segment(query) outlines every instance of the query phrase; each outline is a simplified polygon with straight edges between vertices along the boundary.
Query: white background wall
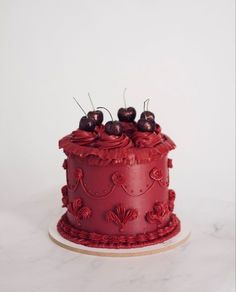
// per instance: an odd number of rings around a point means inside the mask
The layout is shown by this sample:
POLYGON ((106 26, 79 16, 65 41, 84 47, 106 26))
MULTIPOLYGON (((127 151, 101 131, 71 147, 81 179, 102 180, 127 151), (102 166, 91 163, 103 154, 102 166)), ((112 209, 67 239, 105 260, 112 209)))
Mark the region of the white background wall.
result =
POLYGON ((179 147, 170 155, 175 159, 171 185, 175 188, 180 199, 197 197, 233 200, 234 196, 234 0, 172 0, 168 1, 140 0, 60 1, 0 0, 0 158, 1 204, 10 204, 13 200, 21 200, 23 196, 32 199, 39 199, 42 193, 51 190, 55 200, 60 198, 59 188, 64 182, 64 172, 61 167, 63 153, 57 149, 57 141, 64 135, 77 128, 81 114, 71 98, 76 94, 86 109, 90 107, 86 92, 90 91, 97 106, 108 106, 115 116, 118 107, 122 106, 122 92, 124 87, 128 87, 127 96, 128 103, 135 106, 140 114, 144 98, 151 97, 150 109, 156 113, 157 119, 164 131, 174 139, 179 147))

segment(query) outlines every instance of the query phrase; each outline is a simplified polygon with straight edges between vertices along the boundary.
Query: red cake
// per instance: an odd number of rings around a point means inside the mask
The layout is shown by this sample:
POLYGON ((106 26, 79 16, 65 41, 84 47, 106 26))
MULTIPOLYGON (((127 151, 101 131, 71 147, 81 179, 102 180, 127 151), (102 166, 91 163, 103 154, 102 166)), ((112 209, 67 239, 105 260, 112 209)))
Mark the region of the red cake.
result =
POLYGON ((177 234, 180 230, 180 221, 174 213, 175 192, 169 188, 169 170, 172 166, 172 160, 168 158, 169 151, 175 148, 174 142, 166 135, 162 133, 160 126, 156 124, 154 114, 145 110, 136 124, 135 120, 136 112, 133 107, 118 110, 119 121, 110 121, 103 125, 103 115, 100 110, 94 111, 81 118, 79 129, 66 136, 59 141, 59 147, 63 149, 67 157, 62 165, 66 171, 66 185, 62 187, 62 202, 66 211, 59 221, 57 227, 59 233, 66 239, 73 242, 91 247, 108 248, 128 248, 141 247, 164 242, 177 234))

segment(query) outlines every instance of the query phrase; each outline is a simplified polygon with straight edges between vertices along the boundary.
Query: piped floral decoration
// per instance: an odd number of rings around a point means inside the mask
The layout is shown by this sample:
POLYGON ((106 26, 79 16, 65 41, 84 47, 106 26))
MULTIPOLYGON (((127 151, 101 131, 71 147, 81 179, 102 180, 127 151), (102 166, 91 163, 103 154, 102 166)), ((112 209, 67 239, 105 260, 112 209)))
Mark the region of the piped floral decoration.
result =
POLYGON ((69 203, 68 194, 68 190, 67 185, 65 185, 61 188, 62 196, 62 203, 63 203, 62 207, 67 207, 68 203, 69 203))
POLYGON ((169 204, 168 202, 169 210, 172 212, 174 209, 174 203, 176 195, 174 190, 169 190, 168 194, 169 196, 169 204))
POLYGON ((116 173, 113 173, 111 178, 112 178, 113 183, 116 185, 123 185, 125 183, 125 179, 123 175, 118 172, 114 172, 116 173))
POLYGON ((146 213, 146 219, 149 223, 154 224, 160 225, 162 224, 165 217, 169 212, 168 203, 166 202, 155 202, 153 206, 153 210, 146 213))
POLYGON ((162 179, 163 177, 161 170, 158 170, 155 166, 150 172, 150 177, 155 180, 158 181, 162 179))
POLYGON ((106 214, 106 219, 108 222, 112 222, 119 226, 119 230, 120 232, 123 231, 124 227, 126 224, 126 223, 135 219, 138 217, 138 211, 135 209, 129 208, 131 209, 127 209, 121 205, 117 205, 113 210, 109 210, 106 214))
POLYGON ((84 206, 81 198, 77 198, 72 202, 70 202, 67 204, 68 212, 72 214, 76 219, 79 225, 81 220, 90 218, 92 214, 92 212, 90 208, 86 206, 84 206))
POLYGON ((75 168, 74 175, 77 181, 80 181, 83 177, 83 170, 81 168, 77 168, 76 170, 75 168))

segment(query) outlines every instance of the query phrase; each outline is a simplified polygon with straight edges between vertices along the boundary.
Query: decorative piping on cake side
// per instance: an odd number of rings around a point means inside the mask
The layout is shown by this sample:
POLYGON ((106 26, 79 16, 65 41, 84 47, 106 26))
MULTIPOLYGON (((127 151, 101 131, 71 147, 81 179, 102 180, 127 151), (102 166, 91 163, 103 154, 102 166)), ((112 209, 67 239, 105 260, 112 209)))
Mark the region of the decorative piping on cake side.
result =
POLYGON ((80 244, 91 247, 110 248, 128 248, 141 247, 159 243, 163 242, 171 238, 180 232, 180 222, 176 215, 172 213, 169 221, 165 227, 159 228, 152 232, 141 233, 134 235, 127 235, 123 234, 117 235, 118 234, 113 235, 103 234, 93 232, 89 232, 84 230, 73 227, 69 222, 65 213, 61 218, 57 225, 58 232, 60 233, 62 237, 75 243, 80 244))
POLYGON ((145 217, 148 223, 153 224, 157 224, 157 226, 158 226, 162 225, 166 218, 173 212, 174 208, 174 203, 176 195, 174 190, 168 190, 168 201, 166 202, 155 202, 152 210, 147 212, 145 217))
POLYGON ((153 178, 153 180, 158 182, 161 187, 168 187, 169 185, 169 175, 167 175, 166 180, 163 176, 162 171, 155 167, 150 171, 149 175, 152 180, 153 178))
POLYGON ((68 190, 67 185, 65 185, 61 188, 62 196, 62 203, 63 203, 62 207, 67 207, 67 206, 69 202, 68 194, 68 190))
POLYGON ((146 219, 148 223, 153 224, 157 224, 157 226, 161 226, 163 223, 166 217, 169 216, 170 212, 168 206, 168 202, 155 202, 153 206, 153 210, 146 213, 146 219))
POLYGON ((176 196, 175 191, 171 189, 168 191, 168 192, 169 199, 168 204, 169 209, 172 213, 174 209, 174 203, 176 196))
POLYGON ((155 181, 152 181, 152 182, 146 190, 142 192, 142 190, 138 195, 134 195, 129 192, 128 191, 124 185, 121 185, 122 189, 124 190, 126 194, 132 197, 138 197, 145 194, 145 193, 151 189, 154 185, 155 181))
POLYGON ((75 171, 74 175, 76 180, 76 184, 74 186, 70 185, 68 185, 68 188, 74 192, 76 191, 79 185, 81 185, 82 188, 85 193, 90 197, 97 199, 103 199, 105 198, 113 192, 115 188, 115 184, 112 185, 108 191, 101 193, 103 194, 96 192, 97 193, 92 193, 86 186, 83 180, 83 171, 81 168, 77 168, 75 171))
POLYGON ((62 167, 65 169, 66 173, 66 178, 67 186, 69 184, 68 169, 68 159, 64 159, 64 161, 62 165, 62 167))
POLYGON ((80 226, 80 221, 86 219, 90 218, 92 216, 92 212, 90 208, 86 206, 83 205, 83 202, 81 198, 78 198, 72 201, 73 202, 68 202, 67 206, 66 206, 69 213, 72 214, 75 219, 76 219, 78 225, 79 224, 80 226))
POLYGON ((132 221, 138 217, 138 213, 137 209, 132 209, 134 208, 127 209, 122 205, 121 204, 117 206, 112 210, 107 211, 105 217, 107 222, 112 222, 119 226, 119 231, 122 232, 124 228, 125 225, 130 221, 132 221))
POLYGON ((168 187, 169 185, 169 176, 168 174, 165 180, 164 178, 158 181, 158 183, 159 183, 161 187, 168 187))
POLYGON ((168 187, 169 185, 169 175, 165 178, 163 178, 162 172, 155 167, 150 171, 149 175, 152 181, 145 190, 139 190, 141 191, 137 194, 133 194, 132 190, 129 191, 125 183, 125 178, 121 173, 117 171, 112 174, 111 176, 111 180, 113 184, 110 188, 106 188, 106 191, 100 192, 93 192, 89 190, 85 183, 83 179, 84 176, 83 171, 81 168, 77 168, 74 173, 74 176, 76 180, 76 184, 72 185, 68 183, 68 189, 74 192, 78 189, 78 188, 80 184, 83 190, 88 196, 93 198, 96 199, 103 199, 107 197, 112 193, 113 193, 116 187, 121 187, 126 194, 132 197, 137 197, 143 195, 147 192, 154 186, 155 182, 159 182, 157 183, 162 187, 168 187))
POLYGON ((90 192, 85 186, 83 180, 81 180, 81 184, 82 188, 86 194, 90 197, 97 199, 103 199, 107 197, 112 193, 113 193, 114 189, 115 189, 115 185, 112 186, 108 191, 103 193, 103 195, 99 195, 99 194, 98 192, 95 196, 94 193, 90 192))

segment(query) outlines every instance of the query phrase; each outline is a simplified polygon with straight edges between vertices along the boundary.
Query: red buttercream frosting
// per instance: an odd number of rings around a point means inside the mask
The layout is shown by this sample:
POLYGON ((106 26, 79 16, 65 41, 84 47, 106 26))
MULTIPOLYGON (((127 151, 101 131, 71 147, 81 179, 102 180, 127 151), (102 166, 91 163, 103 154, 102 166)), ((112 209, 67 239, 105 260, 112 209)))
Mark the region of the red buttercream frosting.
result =
POLYGON ((98 134, 99 136, 104 132, 105 126, 103 125, 97 125, 95 129, 95 130, 98 134))
POLYGON ((144 233, 139 233, 135 235, 110 235, 91 232, 73 227, 68 220, 66 214, 62 216, 57 225, 57 228, 60 234, 66 239, 78 244, 80 244, 91 247, 101 248, 126 249, 147 246, 164 242, 176 235, 180 232, 180 222, 176 215, 172 214, 169 222, 165 228, 161 228, 157 229, 152 232, 144 233))
POLYGON ((132 139, 136 147, 140 148, 149 147, 155 147, 159 144, 163 142, 164 142, 163 136, 161 133, 157 134, 156 132, 145 132, 137 131, 133 134, 132 139))
MULTIPOLYGON (((104 140, 108 139, 107 145, 113 145, 112 147, 105 149, 102 148, 101 143, 100 144, 101 147, 89 147, 92 145, 80 145, 80 143, 75 143, 71 141, 71 135, 66 136, 59 141, 59 148, 63 148, 66 155, 74 155, 81 158, 88 158, 87 163, 94 165, 100 165, 116 164, 121 163, 127 165, 132 165, 142 163, 147 163, 154 160, 158 160, 160 156, 166 155, 169 151, 175 149, 175 143, 167 136, 162 134, 163 142, 158 144, 156 147, 139 148, 134 146, 134 144, 131 148, 132 144, 128 137, 121 137, 116 140, 113 136, 107 137, 106 133, 106 139, 104 135, 104 140), (116 146, 120 143, 123 144, 123 147, 116 146)), ((98 146, 98 142, 100 138, 92 142, 98 146)))
POLYGON ((122 126, 124 132, 127 136, 131 138, 133 134, 137 131, 137 126, 136 122, 120 122, 122 126))
POLYGON ((130 148, 134 145, 133 144, 129 137, 124 134, 123 134, 120 136, 109 135, 104 132, 96 142, 94 145, 94 147, 100 148, 106 150, 106 149, 125 148, 130 148))
POLYGON ((70 141, 79 145, 84 146, 92 146, 94 143, 98 138, 98 133, 94 131, 95 132, 90 132, 78 129, 78 130, 72 132, 70 136, 70 141))
POLYGON ((161 133, 161 129, 160 125, 156 124, 155 134, 156 133, 157 134, 161 133))
POLYGON ((129 248, 140 247, 163 242, 176 235, 181 230, 180 221, 174 213, 175 192, 169 188, 169 170, 172 166, 172 160, 168 159, 168 152, 175 148, 175 143, 165 134, 161 133, 159 124, 153 133, 137 131, 136 123, 130 123, 122 122, 124 133, 120 136, 108 135, 104 130, 104 125, 97 126, 94 132, 89 132, 78 130, 63 138, 59 142, 59 147, 63 149, 67 157, 63 164, 66 174, 66 184, 62 189, 62 206, 67 210, 58 223, 58 232, 65 238, 76 243, 92 247, 117 248, 129 248))

